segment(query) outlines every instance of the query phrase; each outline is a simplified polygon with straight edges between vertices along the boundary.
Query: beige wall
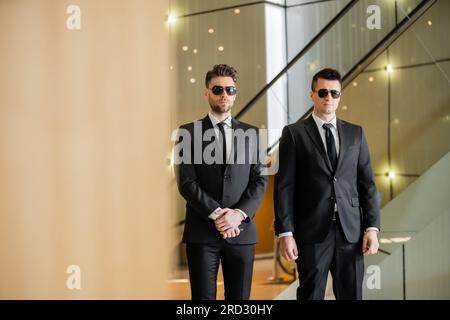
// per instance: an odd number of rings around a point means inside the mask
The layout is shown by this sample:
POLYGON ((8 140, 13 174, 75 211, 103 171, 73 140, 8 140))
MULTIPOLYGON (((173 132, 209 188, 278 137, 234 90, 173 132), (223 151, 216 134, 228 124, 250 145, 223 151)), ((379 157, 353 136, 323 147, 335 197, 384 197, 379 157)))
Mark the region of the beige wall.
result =
POLYGON ((64 1, 46 0, 0 0, 0 267, 0 299, 23 298, 27 299, 156 298, 167 298, 166 281, 168 269, 168 229, 170 213, 169 173, 165 159, 169 153, 170 124, 168 58, 168 30, 164 21, 169 1, 91 0, 64 1), (81 7, 81 30, 70 31, 66 28, 67 6, 74 3, 81 7), (81 269, 81 290, 69 290, 66 286, 66 267, 77 264, 81 269))

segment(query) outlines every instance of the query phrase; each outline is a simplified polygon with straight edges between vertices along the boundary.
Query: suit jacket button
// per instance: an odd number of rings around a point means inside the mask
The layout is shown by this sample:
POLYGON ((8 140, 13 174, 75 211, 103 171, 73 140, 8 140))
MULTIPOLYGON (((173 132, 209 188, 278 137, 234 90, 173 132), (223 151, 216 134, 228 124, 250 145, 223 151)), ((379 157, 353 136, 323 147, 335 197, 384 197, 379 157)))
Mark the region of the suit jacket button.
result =
POLYGON ((335 199, 336 198, 332 196, 331 198, 330 196, 330 200, 334 201, 335 199))
POLYGON ((229 179, 230 177, 230 175, 224 175, 224 179, 229 179))

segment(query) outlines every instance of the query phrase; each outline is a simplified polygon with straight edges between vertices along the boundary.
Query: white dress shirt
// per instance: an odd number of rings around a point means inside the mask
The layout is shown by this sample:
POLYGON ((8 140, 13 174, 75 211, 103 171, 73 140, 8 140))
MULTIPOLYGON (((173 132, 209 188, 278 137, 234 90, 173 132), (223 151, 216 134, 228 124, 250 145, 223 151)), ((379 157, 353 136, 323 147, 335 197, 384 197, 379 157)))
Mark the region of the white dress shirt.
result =
MULTIPOLYGON (((326 132, 323 126, 326 122, 321 119, 318 117, 313 113, 312 116, 316 124, 326 152, 327 152, 326 137, 326 132)), ((332 125, 331 129, 335 142, 337 157, 339 158, 340 145, 339 138, 339 134, 337 128, 337 121, 335 116, 330 122, 327 122, 332 125)))
MULTIPOLYGON (((225 134, 226 148, 226 158, 228 162, 228 158, 229 159, 232 152, 233 146, 232 141, 233 137, 233 133, 231 121, 231 116, 228 117, 228 118, 223 121, 225 134)), ((219 138, 220 132, 220 130, 217 125, 220 121, 216 118, 210 113, 208 113, 208 115, 212 123, 215 133, 216 137, 219 138)))

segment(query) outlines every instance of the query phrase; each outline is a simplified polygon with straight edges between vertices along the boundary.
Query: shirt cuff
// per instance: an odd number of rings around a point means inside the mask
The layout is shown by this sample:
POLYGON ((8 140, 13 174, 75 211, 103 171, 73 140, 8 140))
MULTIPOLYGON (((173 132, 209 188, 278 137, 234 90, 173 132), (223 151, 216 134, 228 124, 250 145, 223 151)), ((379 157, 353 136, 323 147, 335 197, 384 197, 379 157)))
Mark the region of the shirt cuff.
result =
POLYGON ((282 232, 284 233, 280 233, 278 236, 279 238, 289 236, 293 236, 293 233, 291 232, 282 232))
POLYGON ((366 227, 366 232, 372 230, 376 231, 378 234, 379 230, 379 229, 375 227, 368 227, 367 229, 366 227))
POLYGON ((243 220, 246 220, 248 216, 240 209, 236 208, 234 209, 239 212, 243 216, 243 220))
POLYGON ((216 220, 219 216, 218 212, 222 209, 219 207, 215 209, 208 217, 213 220, 216 220))

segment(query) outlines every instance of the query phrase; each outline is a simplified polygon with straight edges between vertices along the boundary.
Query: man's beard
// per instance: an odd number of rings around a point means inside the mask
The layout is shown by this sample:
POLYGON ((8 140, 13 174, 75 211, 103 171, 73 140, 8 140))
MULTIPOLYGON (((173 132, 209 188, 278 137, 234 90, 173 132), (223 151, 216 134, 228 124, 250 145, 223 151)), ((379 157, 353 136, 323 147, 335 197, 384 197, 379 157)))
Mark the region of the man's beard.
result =
POLYGON ((226 104, 225 106, 210 104, 211 108, 214 112, 219 114, 226 113, 230 111, 232 106, 231 104, 226 104))

